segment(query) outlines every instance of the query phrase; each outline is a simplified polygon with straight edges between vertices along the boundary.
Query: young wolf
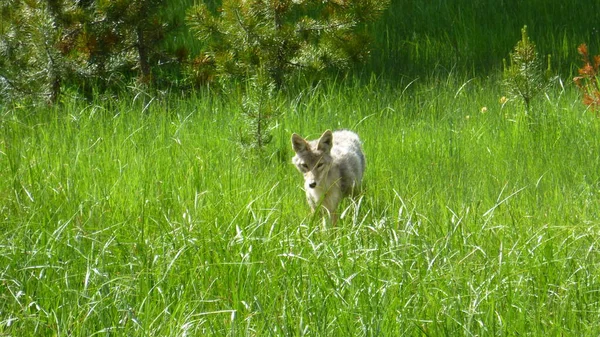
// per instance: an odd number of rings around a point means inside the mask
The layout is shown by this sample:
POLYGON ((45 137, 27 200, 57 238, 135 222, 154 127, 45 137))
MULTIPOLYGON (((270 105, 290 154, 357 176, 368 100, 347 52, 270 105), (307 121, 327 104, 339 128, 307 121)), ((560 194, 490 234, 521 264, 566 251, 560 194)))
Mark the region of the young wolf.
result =
POLYGON ((308 202, 313 212, 321 204, 329 214, 334 225, 337 220, 337 207, 342 198, 359 190, 365 167, 365 160, 359 136, 351 131, 343 130, 333 132, 327 129, 318 140, 308 141, 294 133, 291 138, 293 147, 296 154, 292 160, 299 171, 303 173, 305 182, 304 186, 308 202))

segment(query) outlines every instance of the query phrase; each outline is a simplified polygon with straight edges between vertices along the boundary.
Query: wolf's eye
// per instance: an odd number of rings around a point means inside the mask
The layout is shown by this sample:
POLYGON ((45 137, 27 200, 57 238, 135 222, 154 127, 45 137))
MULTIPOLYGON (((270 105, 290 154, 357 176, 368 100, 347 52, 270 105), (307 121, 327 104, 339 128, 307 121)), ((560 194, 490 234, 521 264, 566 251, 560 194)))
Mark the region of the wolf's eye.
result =
POLYGON ((323 167, 324 163, 318 163, 317 166, 318 169, 321 169, 323 167))
POLYGON ((308 169, 308 165, 306 163, 302 163, 301 166, 302 168, 307 169, 308 169))

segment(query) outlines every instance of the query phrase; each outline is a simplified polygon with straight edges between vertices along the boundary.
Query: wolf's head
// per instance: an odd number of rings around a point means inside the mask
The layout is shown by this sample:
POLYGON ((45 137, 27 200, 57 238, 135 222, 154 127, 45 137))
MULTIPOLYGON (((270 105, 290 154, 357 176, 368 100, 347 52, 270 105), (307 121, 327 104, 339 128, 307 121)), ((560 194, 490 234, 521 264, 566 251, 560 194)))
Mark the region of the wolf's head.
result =
POLYGON ((292 145, 296 154, 293 158, 292 161, 296 166, 299 171, 303 173, 306 186, 310 188, 315 188, 320 185, 328 173, 332 163, 332 158, 330 152, 333 145, 333 136, 331 131, 327 129, 318 140, 308 141, 294 133, 292 136, 292 145))

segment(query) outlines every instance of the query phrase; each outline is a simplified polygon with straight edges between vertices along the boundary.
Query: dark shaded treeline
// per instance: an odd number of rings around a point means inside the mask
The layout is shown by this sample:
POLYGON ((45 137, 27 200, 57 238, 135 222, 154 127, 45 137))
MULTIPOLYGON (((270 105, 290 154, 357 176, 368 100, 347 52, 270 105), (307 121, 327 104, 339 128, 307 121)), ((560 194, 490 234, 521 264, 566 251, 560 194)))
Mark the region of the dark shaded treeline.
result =
MULTIPOLYGON (((74 90, 91 99, 97 92, 125 90, 133 81, 154 87, 187 90, 208 84, 202 67, 211 66, 204 43, 190 32, 186 18, 193 1, 155 0, 124 0, 111 2, 81 1, 69 5, 69 0, 42 0, 26 2, 8 0, 0 6, 0 102, 31 95, 55 102, 65 90, 74 90)), ((597 54, 600 49, 600 25, 596 13, 600 12, 600 3, 595 1, 493 0, 393 0, 381 18, 367 27, 371 42, 371 54, 367 61, 349 69, 359 76, 378 76, 392 82, 405 77, 442 76, 456 72, 470 76, 486 76, 499 74, 503 63, 519 38, 521 29, 525 24, 541 55, 552 54, 552 68, 564 78, 572 76, 581 64, 576 46, 584 42, 590 47, 590 54, 597 54)), ((219 11, 219 1, 208 1, 212 10, 219 11)))

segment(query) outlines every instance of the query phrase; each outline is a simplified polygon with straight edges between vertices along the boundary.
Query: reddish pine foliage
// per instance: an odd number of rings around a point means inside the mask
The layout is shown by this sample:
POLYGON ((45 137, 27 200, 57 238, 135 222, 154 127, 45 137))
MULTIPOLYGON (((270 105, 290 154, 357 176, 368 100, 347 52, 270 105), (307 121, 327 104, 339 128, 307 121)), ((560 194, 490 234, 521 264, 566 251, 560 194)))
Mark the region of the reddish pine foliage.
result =
POLYGON ((600 107, 600 80, 599 76, 600 60, 600 55, 594 56, 592 61, 590 58, 587 45, 582 43, 577 49, 582 58, 583 66, 578 70, 579 76, 575 77, 573 80, 583 93, 583 103, 590 107, 594 111, 600 107))

